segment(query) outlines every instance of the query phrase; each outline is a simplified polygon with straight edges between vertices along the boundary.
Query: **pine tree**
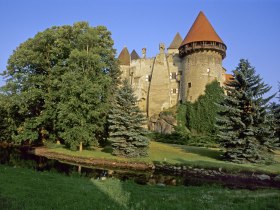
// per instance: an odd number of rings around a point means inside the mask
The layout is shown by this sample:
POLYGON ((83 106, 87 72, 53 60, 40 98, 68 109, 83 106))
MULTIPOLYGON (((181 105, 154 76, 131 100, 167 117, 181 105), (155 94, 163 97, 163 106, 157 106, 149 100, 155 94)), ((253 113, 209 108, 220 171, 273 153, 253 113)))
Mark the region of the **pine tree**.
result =
POLYGON ((228 160, 241 163, 244 162, 261 162, 270 160, 272 156, 271 151, 274 147, 275 139, 271 131, 270 122, 268 114, 268 103, 275 95, 263 99, 263 95, 272 88, 263 82, 259 75, 256 75, 255 70, 248 61, 242 59, 234 72, 234 78, 229 82, 227 84, 225 88, 227 94, 225 95, 223 100, 220 104, 220 109, 219 116, 217 120, 217 127, 219 130, 218 137, 222 146, 225 150, 224 157, 228 160))
POLYGON ((113 149, 113 154, 118 156, 133 157, 147 156, 147 149, 149 144, 149 140, 146 136, 146 130, 142 127, 146 123, 146 119, 140 110, 137 104, 137 100, 133 93, 133 90, 126 79, 116 94, 115 101, 108 120, 109 124, 109 138, 108 138, 112 145, 113 149))
POLYGON ((276 141, 278 148, 280 145, 280 105, 274 102, 273 102, 270 107, 271 121, 271 125, 273 133, 274 131, 274 136, 277 140, 277 143, 276 141))

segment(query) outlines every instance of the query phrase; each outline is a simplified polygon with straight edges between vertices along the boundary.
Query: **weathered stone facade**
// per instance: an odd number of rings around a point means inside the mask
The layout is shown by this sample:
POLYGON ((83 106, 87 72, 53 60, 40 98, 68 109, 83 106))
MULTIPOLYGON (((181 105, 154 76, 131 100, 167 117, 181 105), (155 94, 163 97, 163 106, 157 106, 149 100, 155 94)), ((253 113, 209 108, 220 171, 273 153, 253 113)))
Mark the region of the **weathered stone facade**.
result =
POLYGON ((205 86, 216 79, 222 86, 228 77, 225 73, 225 69, 222 66, 222 61, 225 56, 226 51, 226 47, 209 22, 201 11, 184 40, 182 40, 181 36, 177 33, 166 52, 165 45, 161 43, 159 46, 159 52, 155 57, 149 58, 146 57, 146 48, 142 48, 142 58, 137 54, 135 50, 129 55, 127 48, 124 48, 119 57, 120 63, 120 68, 122 72, 122 79, 128 79, 133 87, 138 100, 139 106, 149 117, 157 115, 164 110, 174 106, 179 102, 188 101, 194 102, 198 97, 204 93, 205 86))

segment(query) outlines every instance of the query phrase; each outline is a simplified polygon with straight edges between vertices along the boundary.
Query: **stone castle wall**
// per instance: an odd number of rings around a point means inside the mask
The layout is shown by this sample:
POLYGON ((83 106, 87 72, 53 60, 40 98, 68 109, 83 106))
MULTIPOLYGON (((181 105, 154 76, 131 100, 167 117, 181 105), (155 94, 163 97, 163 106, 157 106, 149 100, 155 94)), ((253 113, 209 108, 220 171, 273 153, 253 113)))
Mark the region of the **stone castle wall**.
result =
POLYGON ((138 104, 141 110, 146 113, 148 117, 154 116, 167 109, 176 105, 180 101, 189 101, 194 102, 198 97, 204 93, 205 87, 206 85, 216 79, 222 86, 225 81, 225 71, 222 66, 222 55, 216 51, 206 50, 195 52, 181 58, 177 49, 168 49, 166 54, 164 45, 160 44, 160 51, 154 58, 146 58, 145 54, 142 58, 131 60, 130 65, 121 65, 120 68, 122 72, 122 79, 128 79, 131 83, 135 94, 138 100, 138 104))
POLYGON ((210 83, 216 79, 221 85, 225 82, 225 71, 222 66, 222 57, 220 53, 213 51, 205 50, 203 51, 195 52, 191 54, 184 57, 182 62, 184 66, 183 77, 183 84, 182 88, 183 96, 187 101, 193 102, 198 99, 198 97, 204 93, 206 85, 210 83))
POLYGON ((177 54, 174 53, 179 51, 177 50, 171 52, 173 54, 165 53, 164 45, 161 45, 162 48, 159 54, 152 58, 141 58, 134 60, 132 60, 129 66, 125 65, 119 65, 122 72, 122 79, 127 79, 130 81, 136 95, 140 109, 148 115, 146 116, 151 116, 159 113, 164 110, 176 105, 178 103, 180 91, 180 84, 179 80, 182 69, 181 64, 181 60, 177 54))

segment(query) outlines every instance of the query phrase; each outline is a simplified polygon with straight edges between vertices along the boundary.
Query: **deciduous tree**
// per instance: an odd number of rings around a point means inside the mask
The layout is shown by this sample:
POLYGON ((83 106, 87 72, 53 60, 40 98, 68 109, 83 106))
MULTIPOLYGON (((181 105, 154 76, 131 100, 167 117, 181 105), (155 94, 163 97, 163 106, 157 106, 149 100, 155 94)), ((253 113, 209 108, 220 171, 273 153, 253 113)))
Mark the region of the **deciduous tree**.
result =
POLYGON ((5 75, 7 78, 7 83, 3 89, 3 93, 8 96, 10 101, 9 113, 14 107, 21 119, 9 116, 16 122, 14 132, 13 139, 19 142, 27 140, 32 141, 41 141, 44 139, 59 139, 64 141, 73 148, 81 142, 88 144, 95 144, 103 131, 109 107, 113 97, 113 92, 118 83, 119 71, 110 32, 104 26, 91 27, 85 22, 80 22, 70 26, 65 26, 53 27, 39 33, 33 38, 29 39, 18 47, 8 61, 8 66, 5 75))

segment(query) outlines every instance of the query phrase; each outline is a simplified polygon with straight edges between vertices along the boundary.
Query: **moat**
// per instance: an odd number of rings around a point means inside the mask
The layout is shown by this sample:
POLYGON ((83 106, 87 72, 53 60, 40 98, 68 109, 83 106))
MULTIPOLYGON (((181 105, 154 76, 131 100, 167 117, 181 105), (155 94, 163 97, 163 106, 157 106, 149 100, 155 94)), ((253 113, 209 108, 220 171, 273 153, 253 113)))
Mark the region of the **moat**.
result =
POLYGON ((105 180, 109 178, 114 178, 123 181, 129 180, 141 185, 156 185, 163 186, 170 185, 177 186, 181 185, 190 186, 211 185, 211 184, 224 186, 232 188, 244 188, 248 189, 269 188, 280 188, 280 181, 272 178, 267 179, 264 175, 260 175, 253 176, 249 173, 235 174, 226 173, 218 170, 206 170, 201 168, 185 167, 167 165, 155 164, 153 168, 142 169, 137 168, 126 167, 122 165, 115 164, 115 166, 109 165, 84 164, 77 158, 70 157, 67 162, 67 156, 64 157, 64 161, 61 161, 61 156, 56 159, 54 154, 52 159, 37 155, 34 154, 34 148, 26 147, 18 147, 10 146, 4 148, 0 146, 0 163, 6 165, 17 167, 31 168, 39 172, 47 171, 64 174, 68 176, 81 176, 96 179, 105 180))

